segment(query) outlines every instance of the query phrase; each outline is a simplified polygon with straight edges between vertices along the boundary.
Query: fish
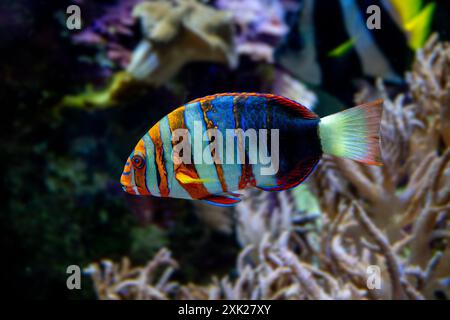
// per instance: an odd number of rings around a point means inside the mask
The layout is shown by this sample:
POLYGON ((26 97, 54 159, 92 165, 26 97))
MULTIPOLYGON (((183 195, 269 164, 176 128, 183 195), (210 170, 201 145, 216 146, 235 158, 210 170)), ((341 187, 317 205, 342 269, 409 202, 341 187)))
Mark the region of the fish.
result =
POLYGON ((347 158, 369 165, 382 165, 379 132, 383 100, 378 100, 358 106, 321 118, 302 104, 282 96, 266 93, 245 93, 216 94, 193 100, 175 109, 151 127, 137 143, 127 158, 120 180, 123 190, 130 195, 149 196, 201 200, 214 205, 231 206, 241 202, 240 190, 254 187, 267 191, 280 191, 294 188, 305 180, 314 170, 324 154, 347 158))
POLYGON ((423 47, 430 34, 434 15, 436 8, 436 3, 430 2, 426 4, 421 0, 340 0, 336 1, 322 0, 303 0, 295 16, 291 17, 290 31, 277 49, 275 55, 275 59, 280 66, 307 84, 321 88, 345 101, 350 101, 352 92, 344 96, 352 80, 359 77, 376 78, 380 77, 389 82, 396 84, 403 84, 402 74, 409 68, 414 56, 414 52, 423 47), (367 22, 372 13, 367 9, 375 4, 380 10, 380 29, 368 29, 367 22))

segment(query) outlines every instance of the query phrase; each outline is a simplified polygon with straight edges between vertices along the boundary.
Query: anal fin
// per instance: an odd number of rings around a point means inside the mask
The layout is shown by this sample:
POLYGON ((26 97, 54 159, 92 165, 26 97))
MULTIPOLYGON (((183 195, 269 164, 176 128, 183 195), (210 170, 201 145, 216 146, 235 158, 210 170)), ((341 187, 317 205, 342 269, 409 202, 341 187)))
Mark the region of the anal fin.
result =
POLYGON ((277 184, 273 185, 257 185, 256 187, 261 190, 266 191, 281 191, 290 189, 295 187, 304 182, 307 177, 313 172, 317 165, 320 159, 319 157, 314 157, 314 156, 302 160, 298 162, 294 168, 287 173, 277 179, 277 184))
POLYGON ((220 194, 212 195, 206 198, 202 199, 204 201, 210 204, 218 206, 233 206, 240 202, 241 201, 240 194, 230 193, 222 193, 224 194, 220 194))

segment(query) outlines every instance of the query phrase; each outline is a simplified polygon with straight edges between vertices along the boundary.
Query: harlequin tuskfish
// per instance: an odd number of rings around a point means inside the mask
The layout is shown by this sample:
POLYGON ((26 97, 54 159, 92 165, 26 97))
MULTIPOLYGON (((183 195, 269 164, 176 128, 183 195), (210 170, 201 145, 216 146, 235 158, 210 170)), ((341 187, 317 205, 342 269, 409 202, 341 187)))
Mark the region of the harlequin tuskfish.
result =
POLYGON ((233 192, 254 186, 267 191, 279 191, 295 187, 306 179, 313 171, 324 153, 351 159, 367 164, 381 165, 379 143, 379 130, 382 111, 382 99, 321 118, 304 106, 287 98, 270 94, 248 93, 227 93, 208 96, 192 101, 170 113, 153 126, 139 141, 127 160, 121 178, 122 187, 128 194, 203 200, 216 205, 233 205, 240 201, 239 195, 233 192))

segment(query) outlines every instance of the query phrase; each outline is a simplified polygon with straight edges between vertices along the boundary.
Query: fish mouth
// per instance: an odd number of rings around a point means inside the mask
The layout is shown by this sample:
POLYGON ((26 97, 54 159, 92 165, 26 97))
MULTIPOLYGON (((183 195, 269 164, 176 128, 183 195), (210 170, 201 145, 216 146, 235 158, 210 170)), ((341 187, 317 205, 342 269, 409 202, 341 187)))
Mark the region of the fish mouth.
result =
POLYGON ((123 191, 129 194, 135 194, 135 193, 133 189, 135 189, 132 186, 121 184, 121 187, 123 191))
POLYGON ((122 190, 128 194, 133 195, 141 195, 143 196, 150 195, 148 191, 145 189, 141 187, 137 186, 129 186, 121 184, 122 188, 122 190))

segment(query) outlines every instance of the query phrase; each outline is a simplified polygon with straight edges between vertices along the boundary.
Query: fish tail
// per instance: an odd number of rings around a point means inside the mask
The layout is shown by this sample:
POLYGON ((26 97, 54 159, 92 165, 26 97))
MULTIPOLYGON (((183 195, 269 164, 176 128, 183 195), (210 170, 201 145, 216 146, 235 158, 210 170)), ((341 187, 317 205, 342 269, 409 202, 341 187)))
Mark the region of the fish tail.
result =
POLYGON ((376 165, 382 165, 381 158, 379 140, 379 132, 382 113, 382 108, 383 100, 380 99, 372 102, 360 105, 326 117, 322 118, 319 124, 319 134, 323 152, 329 154, 350 159, 367 164, 376 165))

